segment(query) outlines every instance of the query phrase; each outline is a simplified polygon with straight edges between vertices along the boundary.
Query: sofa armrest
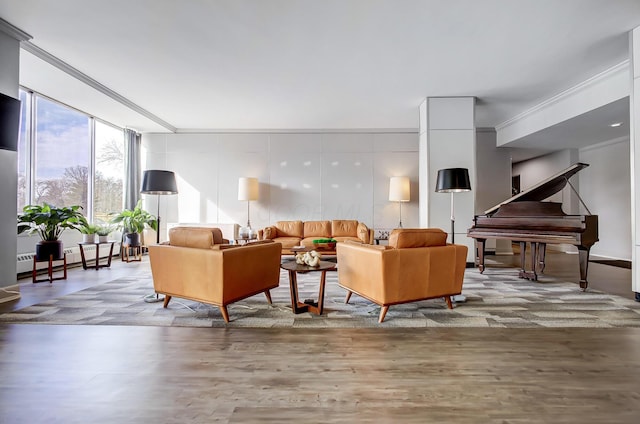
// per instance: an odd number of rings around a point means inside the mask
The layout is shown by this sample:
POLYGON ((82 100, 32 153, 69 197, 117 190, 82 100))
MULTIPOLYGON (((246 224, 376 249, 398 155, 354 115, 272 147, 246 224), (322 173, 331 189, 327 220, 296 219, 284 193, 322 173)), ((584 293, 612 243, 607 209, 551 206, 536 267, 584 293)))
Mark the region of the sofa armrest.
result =
POLYGON ((359 222, 357 226, 357 233, 356 235, 363 243, 368 244, 373 244, 374 240, 374 234, 373 230, 368 228, 364 223, 360 222, 359 222))
POLYGON ((277 231, 275 226, 269 226, 259 230, 257 232, 257 239, 260 240, 271 240, 277 237, 277 231))

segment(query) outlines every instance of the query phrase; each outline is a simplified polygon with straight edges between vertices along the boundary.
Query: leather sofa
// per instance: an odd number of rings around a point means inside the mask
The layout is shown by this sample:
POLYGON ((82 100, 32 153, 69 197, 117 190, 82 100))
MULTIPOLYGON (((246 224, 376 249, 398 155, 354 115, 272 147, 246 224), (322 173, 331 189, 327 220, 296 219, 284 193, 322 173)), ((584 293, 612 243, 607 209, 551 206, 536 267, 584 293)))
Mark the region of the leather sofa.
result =
POLYGON ((427 299, 445 297, 448 308, 453 309, 450 297, 461 293, 466 264, 467 246, 446 243, 447 233, 439 229, 395 229, 390 233, 388 246, 367 245, 355 243, 342 243, 337 245, 338 275, 339 285, 347 290, 345 304, 349 302, 351 295, 355 293, 381 306, 378 323, 382 323, 390 306, 427 299))
MULTIPOLYGON (((295 253, 291 251, 291 247, 298 246, 314 247, 313 240, 333 238, 338 242, 353 241, 368 244, 373 244, 374 238, 374 233, 373 229, 369 229, 365 224, 355 220, 338 220, 302 221, 297 220, 293 221, 279 221, 272 225, 258 231, 258 240, 271 240, 282 244, 282 255, 291 255, 295 253)), ((337 254, 335 249, 318 250, 323 254, 337 254)))
POLYGON ((222 232, 218 228, 176 227, 169 230, 169 241, 162 244, 149 246, 149 254, 155 292, 165 295, 164 305, 165 309, 173 296, 218 306, 225 321, 230 322, 226 305, 260 293, 264 294, 271 305, 270 289, 278 287, 280 274, 281 245, 270 241, 256 242, 243 245, 235 245, 223 244, 222 232))

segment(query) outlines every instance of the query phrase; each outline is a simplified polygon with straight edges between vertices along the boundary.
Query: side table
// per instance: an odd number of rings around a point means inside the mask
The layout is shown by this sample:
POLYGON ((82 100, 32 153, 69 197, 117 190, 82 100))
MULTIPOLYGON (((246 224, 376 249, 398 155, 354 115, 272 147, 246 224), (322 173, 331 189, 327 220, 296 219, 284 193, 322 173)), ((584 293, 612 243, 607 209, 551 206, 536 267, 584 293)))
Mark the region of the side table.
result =
POLYGON ((318 266, 314 267, 298 264, 294 261, 289 261, 281 264, 281 268, 287 270, 289 274, 292 311, 296 314, 308 312, 318 315, 323 315, 324 292, 326 279, 326 271, 336 269, 336 264, 331 262, 324 261, 320 261, 318 266), (310 301, 300 302, 298 296, 297 273, 306 273, 316 271, 321 272, 318 298, 317 302, 310 301))
POLYGON ((59 259, 53 259, 53 255, 50 255, 48 259, 44 260, 37 260, 35 254, 33 259, 32 282, 34 283, 43 282, 47 281, 51 283, 56 280, 62 280, 67 278, 67 268, 66 253, 64 253, 63 258, 59 259), (37 273, 36 266, 37 262, 48 262, 47 278, 41 279, 37 279, 37 273), (54 278, 53 275, 53 262, 63 260, 63 276, 54 278))
POLYGON ((112 257, 115 241, 108 241, 104 242, 82 242, 78 243, 80 250, 83 269, 93 268, 97 270, 104 267, 110 267, 111 263, 112 257), (87 265, 84 248, 87 246, 95 246, 95 265, 87 265), (110 244, 109 255, 108 255, 106 263, 100 264, 100 258, 99 253, 101 244, 110 244))
POLYGON ((121 247, 123 253, 122 256, 122 260, 128 263, 131 262, 142 261, 142 245, 132 246, 124 243, 121 247))

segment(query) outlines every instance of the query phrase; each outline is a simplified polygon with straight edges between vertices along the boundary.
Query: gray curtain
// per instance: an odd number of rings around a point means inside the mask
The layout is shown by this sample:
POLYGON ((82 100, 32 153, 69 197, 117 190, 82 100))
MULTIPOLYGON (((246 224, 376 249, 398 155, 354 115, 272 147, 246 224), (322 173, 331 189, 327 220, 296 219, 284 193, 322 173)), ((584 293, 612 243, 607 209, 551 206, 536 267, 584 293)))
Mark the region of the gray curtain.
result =
POLYGON ((125 141, 125 147, 126 151, 125 160, 124 205, 125 209, 133 209, 140 198, 141 180, 141 135, 133 130, 124 129, 125 141))

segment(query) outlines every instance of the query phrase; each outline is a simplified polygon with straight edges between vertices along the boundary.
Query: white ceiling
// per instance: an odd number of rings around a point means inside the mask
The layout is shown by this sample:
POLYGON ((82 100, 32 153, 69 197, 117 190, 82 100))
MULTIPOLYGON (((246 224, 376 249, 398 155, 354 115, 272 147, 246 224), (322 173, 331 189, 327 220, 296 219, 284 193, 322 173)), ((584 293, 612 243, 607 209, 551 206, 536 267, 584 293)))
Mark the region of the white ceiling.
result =
POLYGON ((628 58, 628 31, 640 24, 640 1, 636 0, 279 0, 189 0, 116 0, 89 2, 82 0, 0 0, 0 17, 34 37, 30 42, 149 112, 151 120, 78 81, 23 49, 21 61, 21 84, 118 124, 142 131, 167 131, 153 117, 181 130, 214 129, 254 130, 261 129, 303 130, 316 129, 417 129, 419 104, 426 96, 477 96, 478 104, 476 115, 478 127, 493 127, 628 58))

